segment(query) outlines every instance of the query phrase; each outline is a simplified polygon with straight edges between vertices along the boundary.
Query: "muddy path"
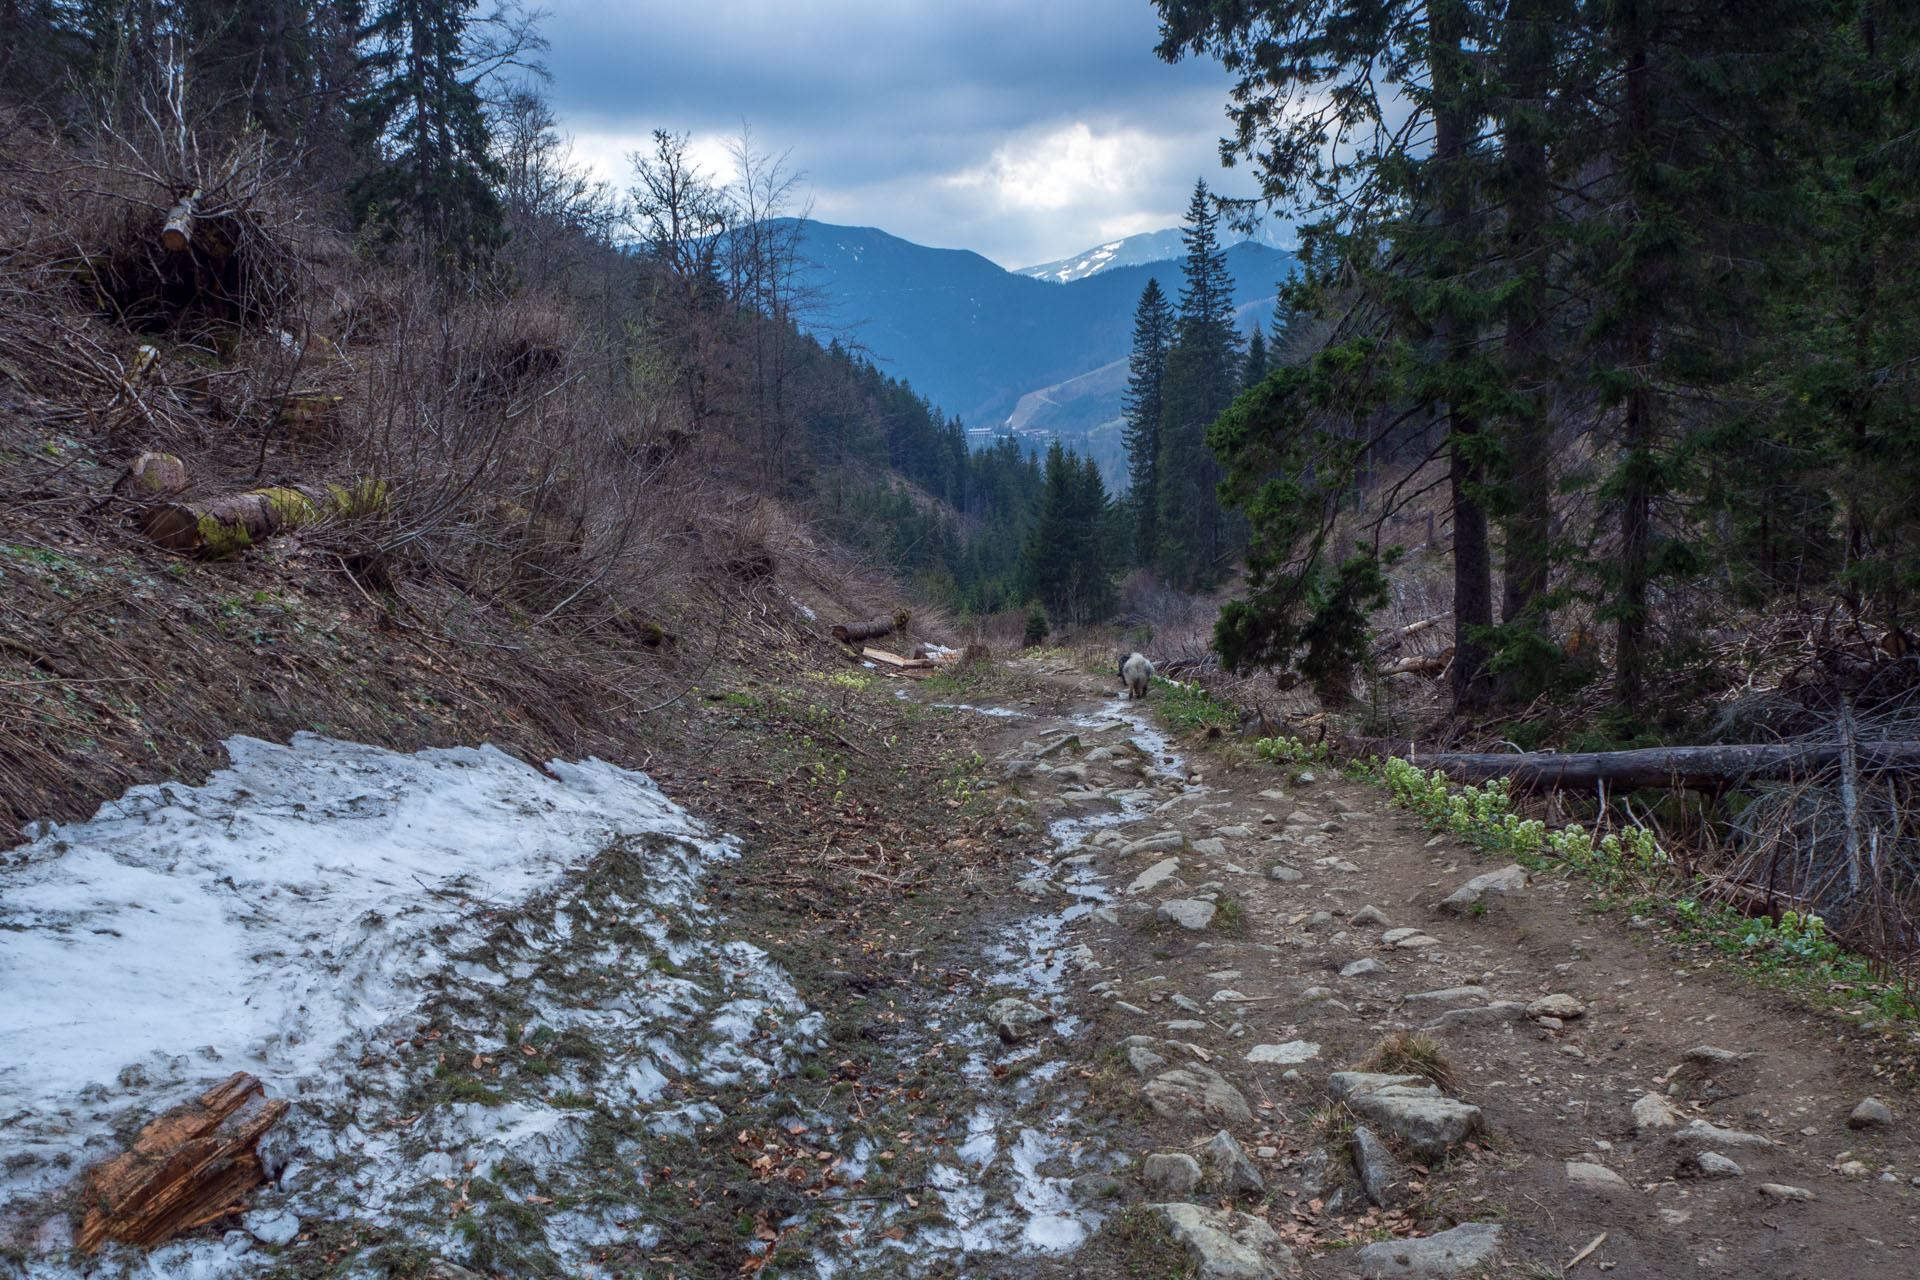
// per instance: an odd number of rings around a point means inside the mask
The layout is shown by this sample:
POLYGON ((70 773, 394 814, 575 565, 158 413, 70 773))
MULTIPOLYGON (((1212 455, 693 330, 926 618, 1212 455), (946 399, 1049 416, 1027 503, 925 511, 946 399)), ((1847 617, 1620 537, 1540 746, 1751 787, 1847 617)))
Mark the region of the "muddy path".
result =
POLYGON ((1459 841, 1431 836, 1374 790, 1324 769, 1286 769, 1225 750, 1176 748, 1105 679, 1060 661, 1016 663, 971 687, 896 690, 918 705, 946 704, 948 732, 984 761, 968 802, 996 834, 996 858, 928 866, 919 893, 958 915, 948 933, 914 959, 947 985, 934 991, 917 972, 894 995, 917 1025, 888 1044, 906 1055, 934 1035, 950 1054, 932 1127, 896 1129, 901 1144, 962 1153, 966 1175, 928 1171, 913 1209, 877 1210, 863 1225, 903 1233, 859 1257, 858 1274, 1048 1275, 1125 1274, 1562 1274, 1571 1265, 1631 1275, 1910 1276, 1920 1267, 1920 1159, 1912 1094, 1876 1076, 1857 1032, 1725 972, 1711 955, 1677 948, 1619 913, 1596 914, 1584 883, 1543 876, 1490 889, 1456 913, 1439 901, 1496 868, 1459 841))
POLYGON ((426 878, 374 914, 343 898, 338 934, 300 944, 325 961, 342 943, 380 961, 385 1002, 306 1075, 226 1045, 156 1057, 4 1128, 11 1205, 0 1204, 0 1273, 25 1277, 252 1276, 936 1277, 1538 1275, 1910 1276, 1920 1270, 1920 1102, 1874 1072, 1859 1035, 1593 904, 1580 881, 1510 878, 1450 912, 1439 901, 1496 868, 1330 770, 1275 766, 1229 744, 1170 740, 1146 704, 1056 654, 909 682, 860 671, 745 676, 701 698, 647 769, 533 770, 493 756, 429 762, 321 742, 274 756, 282 783, 245 776, 189 796, 154 795, 151 821, 62 833, 16 858, 17 887, 56 883, 71 842, 112 836, 141 858, 150 822, 200 822, 209 889, 253 894, 249 928, 303 923, 242 880, 218 879, 236 831, 264 822, 263 866, 317 830, 343 850, 418 813, 446 822, 445 778, 459 781, 466 845, 537 829, 554 847, 535 891, 426 878), (243 1065, 295 1105, 263 1154, 271 1179, 246 1210, 153 1252, 74 1253, 59 1211, 66 1172, 166 1104, 243 1065), (474 792, 480 767, 497 773, 501 802, 474 792), (308 755, 331 781, 312 795, 308 755))

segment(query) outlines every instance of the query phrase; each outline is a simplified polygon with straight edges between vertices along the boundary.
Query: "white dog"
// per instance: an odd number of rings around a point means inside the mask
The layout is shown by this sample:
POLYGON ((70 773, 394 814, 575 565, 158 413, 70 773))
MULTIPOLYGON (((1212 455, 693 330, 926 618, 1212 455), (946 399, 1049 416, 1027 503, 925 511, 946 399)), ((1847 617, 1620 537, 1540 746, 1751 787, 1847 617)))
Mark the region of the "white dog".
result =
POLYGON ((1119 666, 1119 675, 1126 684, 1130 700, 1145 698, 1155 671, 1154 664, 1140 653, 1134 652, 1121 659, 1119 666))

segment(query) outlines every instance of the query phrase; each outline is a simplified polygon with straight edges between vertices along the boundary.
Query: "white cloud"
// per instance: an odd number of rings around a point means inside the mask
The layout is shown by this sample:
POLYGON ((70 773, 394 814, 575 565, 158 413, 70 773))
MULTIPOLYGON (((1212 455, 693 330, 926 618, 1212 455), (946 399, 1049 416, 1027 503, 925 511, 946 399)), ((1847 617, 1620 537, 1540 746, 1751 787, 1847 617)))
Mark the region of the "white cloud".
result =
POLYGON ((1168 149, 1168 140, 1129 127, 1096 134, 1086 122, 1075 122, 1066 126, 1027 134, 996 147, 985 165, 945 177, 943 185, 988 193, 1003 211, 1054 213, 1119 200, 1136 201, 1151 189, 1168 149))

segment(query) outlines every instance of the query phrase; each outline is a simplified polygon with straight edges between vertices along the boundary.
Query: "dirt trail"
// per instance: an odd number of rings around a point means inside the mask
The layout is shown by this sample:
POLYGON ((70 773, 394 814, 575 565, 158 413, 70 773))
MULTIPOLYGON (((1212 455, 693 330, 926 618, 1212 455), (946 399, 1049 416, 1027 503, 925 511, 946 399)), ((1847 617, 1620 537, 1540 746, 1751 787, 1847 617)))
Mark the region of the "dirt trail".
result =
POLYGON ((1545 876, 1455 915, 1436 905, 1470 879, 1498 869, 1456 839, 1431 837, 1378 791, 1320 769, 1238 768, 1201 753, 1170 778, 1169 756, 1136 752, 1141 735, 1109 683, 1060 663, 1024 668, 1063 700, 1032 718, 979 718, 990 772, 1053 838, 1011 887, 1060 919, 1058 945, 1076 950, 1066 987, 1037 1002, 1062 1022, 1031 1029, 1027 1052, 1070 1064, 1055 1077, 1094 1123, 1083 1148, 1118 1170, 1108 1181, 1071 1166, 1084 1215, 1107 1223, 1082 1249, 1029 1259, 1024 1270, 1091 1275, 1183 1242, 1202 1274, 1562 1274, 1570 1264, 1637 1277, 1696 1275, 1907 1277, 1920 1273, 1920 1150, 1914 1139, 1915 1098, 1872 1078, 1855 1038, 1826 1019, 1667 947, 1620 916, 1592 914, 1582 883, 1545 876), (1425 1082, 1347 1081, 1354 1095, 1336 1106, 1328 1076, 1361 1066, 1384 1038, 1421 1031, 1441 1048, 1451 1106, 1437 1106, 1425 1082), (1468 1223, 1497 1224, 1497 1237, 1465 1231, 1451 1262, 1391 1240, 1468 1223), (1386 1140, 1374 1170, 1387 1210, 1369 1203, 1351 1155, 1356 1124, 1386 1140), (1181 1202, 1264 1220, 1280 1241, 1240 1219, 1123 1212, 1127 1204, 1181 1202), (1866 1097, 1884 1098, 1893 1123, 1851 1129, 1848 1117, 1866 1097), (1214 1163, 1206 1144, 1225 1128, 1252 1168, 1214 1163))

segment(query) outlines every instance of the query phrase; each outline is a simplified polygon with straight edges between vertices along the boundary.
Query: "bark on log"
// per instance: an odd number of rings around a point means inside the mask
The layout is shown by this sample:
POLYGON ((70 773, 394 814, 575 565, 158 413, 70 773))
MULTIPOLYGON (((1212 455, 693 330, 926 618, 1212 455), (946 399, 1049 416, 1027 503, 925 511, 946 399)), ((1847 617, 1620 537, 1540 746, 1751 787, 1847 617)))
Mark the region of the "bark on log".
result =
POLYGON ((279 487, 221 496, 199 503, 162 502, 148 508, 142 523, 146 534, 162 548, 217 559, 228 558, 273 535, 332 516, 342 517, 366 514, 384 506, 387 488, 378 482, 365 481, 350 487, 305 488, 279 487))
POLYGON ((199 1098, 166 1112, 144 1127, 129 1150, 97 1167, 87 1176, 83 1200, 86 1210, 75 1244, 91 1253, 110 1240, 146 1248, 243 1208, 245 1194, 266 1180, 256 1149, 259 1140, 288 1108, 285 1099, 266 1100, 260 1081, 245 1073, 237 1073, 199 1098))
POLYGON ((1451 659, 1451 649, 1441 654, 1403 659, 1379 668, 1378 674, 1384 676, 1411 674, 1434 677, 1444 674, 1451 659))
POLYGON ((200 191, 196 190, 180 198, 179 202, 169 210, 161 235, 162 245, 167 251, 177 253, 186 250, 191 243, 197 203, 201 195, 200 191))
POLYGON ((840 624, 833 627, 831 633, 834 639, 842 643, 855 644, 890 634, 895 631, 906 629, 911 617, 910 611, 902 608, 891 615, 865 622, 840 624))
MULTIPOLYGON (((1807 779, 1840 766, 1846 748, 1837 744, 1748 744, 1647 749, 1606 753, 1527 753, 1521 754, 1411 753, 1408 760, 1421 768, 1442 770, 1457 782, 1482 782, 1505 777, 1519 790, 1592 790, 1604 781, 1611 789, 1684 788, 1713 791, 1746 781, 1807 779)), ((1854 746, 1859 773, 1920 772, 1920 741, 1885 741, 1854 746)))

